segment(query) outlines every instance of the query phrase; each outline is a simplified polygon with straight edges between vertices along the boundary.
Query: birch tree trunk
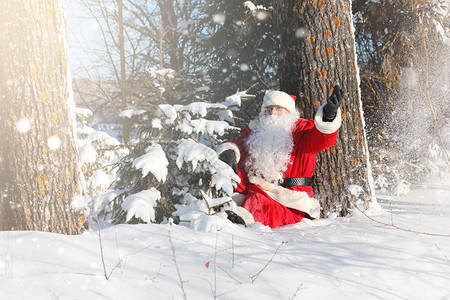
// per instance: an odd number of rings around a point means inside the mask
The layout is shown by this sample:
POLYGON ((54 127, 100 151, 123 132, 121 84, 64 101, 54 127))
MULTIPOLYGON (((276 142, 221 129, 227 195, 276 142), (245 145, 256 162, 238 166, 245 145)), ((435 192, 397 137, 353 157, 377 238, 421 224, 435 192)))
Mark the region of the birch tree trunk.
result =
POLYGON ((74 111, 70 109, 71 97, 70 78, 68 71, 67 52, 64 10, 60 0, 16 0, 0 2, 0 132, 0 230, 33 230, 72 234, 81 232, 84 221, 82 211, 73 209, 71 203, 81 193, 78 180, 79 174, 77 166, 78 157, 74 141, 74 111))
POLYGON ((320 105, 326 102, 335 84, 339 84, 346 92, 346 96, 341 106, 343 121, 338 137, 336 145, 318 154, 313 186, 316 198, 320 201, 325 215, 331 212, 338 212, 342 217, 351 211, 352 204, 361 199, 366 205, 374 193, 370 183, 370 169, 367 145, 365 136, 363 114, 360 98, 359 81, 352 24, 351 0, 319 1, 315 0, 293 1, 283 0, 276 2, 276 12, 280 34, 279 69, 280 89, 298 96, 297 105, 307 119, 311 119, 320 105))

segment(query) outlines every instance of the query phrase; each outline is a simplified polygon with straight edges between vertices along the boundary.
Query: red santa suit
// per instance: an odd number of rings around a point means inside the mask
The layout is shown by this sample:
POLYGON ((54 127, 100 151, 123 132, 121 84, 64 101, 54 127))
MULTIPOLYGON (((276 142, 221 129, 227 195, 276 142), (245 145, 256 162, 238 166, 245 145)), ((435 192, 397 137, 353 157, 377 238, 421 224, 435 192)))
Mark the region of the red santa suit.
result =
MULTIPOLYGON (((272 228, 284 225, 296 223, 303 219, 306 213, 313 218, 320 218, 320 203, 314 197, 312 186, 292 186, 284 187, 277 184, 266 182, 263 178, 249 177, 244 164, 249 154, 245 142, 251 134, 252 130, 256 130, 259 125, 258 120, 252 120, 248 126, 242 129, 238 137, 221 145, 218 150, 219 154, 224 151, 230 149, 234 150, 238 164, 238 175, 241 180, 235 189, 236 193, 244 198, 241 206, 253 215, 254 220, 272 228)), ((331 122, 322 121, 324 104, 319 109, 315 116, 314 120, 299 118, 292 129, 293 146, 289 163, 283 174, 283 178, 312 177, 314 173, 317 153, 335 144, 338 130, 341 124, 341 113, 339 108, 336 118, 331 122)), ((290 103, 287 98, 269 100, 265 97, 262 109, 271 105, 280 105, 290 110, 295 109, 295 102, 290 103)))

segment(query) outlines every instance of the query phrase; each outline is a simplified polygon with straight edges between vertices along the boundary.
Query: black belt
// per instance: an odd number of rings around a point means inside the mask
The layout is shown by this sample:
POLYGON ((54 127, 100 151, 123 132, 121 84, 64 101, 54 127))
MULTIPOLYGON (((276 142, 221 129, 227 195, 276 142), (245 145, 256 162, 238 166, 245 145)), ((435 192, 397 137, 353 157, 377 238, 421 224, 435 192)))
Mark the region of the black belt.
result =
POLYGON ((282 187, 303 186, 311 186, 312 184, 312 178, 310 177, 295 177, 293 178, 284 178, 281 184, 282 187))

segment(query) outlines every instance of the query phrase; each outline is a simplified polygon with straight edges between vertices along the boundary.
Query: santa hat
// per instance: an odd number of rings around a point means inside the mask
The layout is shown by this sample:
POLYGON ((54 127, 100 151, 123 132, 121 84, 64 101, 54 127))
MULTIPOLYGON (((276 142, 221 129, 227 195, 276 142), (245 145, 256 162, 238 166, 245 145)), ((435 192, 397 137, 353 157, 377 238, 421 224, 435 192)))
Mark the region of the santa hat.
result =
POLYGON ((264 112, 266 108, 266 107, 275 105, 283 107, 289 111, 292 112, 296 111, 295 110, 295 104, 296 96, 290 95, 284 92, 280 91, 272 91, 264 95, 263 102, 261 107, 261 111, 264 112))

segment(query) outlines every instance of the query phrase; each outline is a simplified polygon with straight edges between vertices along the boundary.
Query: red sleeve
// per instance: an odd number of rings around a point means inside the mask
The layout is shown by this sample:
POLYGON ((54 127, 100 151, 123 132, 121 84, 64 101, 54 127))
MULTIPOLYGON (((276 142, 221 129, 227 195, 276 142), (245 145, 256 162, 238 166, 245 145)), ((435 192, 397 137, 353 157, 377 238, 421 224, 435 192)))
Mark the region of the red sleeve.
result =
POLYGON ((317 129, 313 120, 300 119, 296 126, 296 128, 294 131, 294 136, 295 142, 301 144, 303 152, 310 153, 317 153, 335 144, 338 131, 329 134, 323 133, 317 129))

